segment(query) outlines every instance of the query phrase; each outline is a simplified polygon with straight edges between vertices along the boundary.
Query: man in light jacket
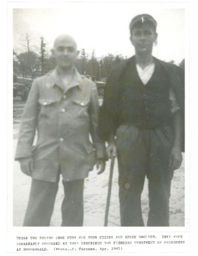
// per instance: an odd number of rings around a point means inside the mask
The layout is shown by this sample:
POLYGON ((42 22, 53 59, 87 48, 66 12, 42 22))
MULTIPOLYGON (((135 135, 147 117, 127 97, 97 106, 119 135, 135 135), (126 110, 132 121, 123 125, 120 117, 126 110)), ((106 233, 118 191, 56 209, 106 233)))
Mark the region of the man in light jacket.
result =
POLYGON ((95 83, 78 73, 74 66, 74 63, 78 55, 77 45, 74 39, 68 35, 59 35, 54 42, 53 54, 57 62, 57 66, 54 70, 42 77, 35 79, 29 94, 25 107, 22 119, 15 159, 20 162, 21 170, 32 178, 32 182, 29 200, 23 226, 49 226, 51 217, 58 188, 59 178, 61 174, 62 176, 64 191, 64 198, 62 204, 62 226, 83 226, 83 193, 84 179, 96 164, 100 174, 104 171, 105 166, 104 157, 104 145, 101 143, 98 132, 98 114, 99 108, 97 90, 95 83), (36 131, 38 134, 36 146, 32 147, 36 131), (88 135, 91 134, 93 145, 91 142, 88 135))

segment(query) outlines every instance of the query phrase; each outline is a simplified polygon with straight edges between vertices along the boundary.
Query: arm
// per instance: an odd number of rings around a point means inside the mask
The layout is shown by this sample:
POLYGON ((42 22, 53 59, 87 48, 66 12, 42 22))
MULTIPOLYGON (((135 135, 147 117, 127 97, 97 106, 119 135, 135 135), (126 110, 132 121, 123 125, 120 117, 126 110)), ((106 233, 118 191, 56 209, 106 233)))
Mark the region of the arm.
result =
POLYGON ((184 72, 181 68, 177 67, 172 67, 170 70, 171 77, 171 82, 172 86, 170 90, 171 111, 173 114, 172 122, 173 132, 173 143, 171 152, 170 156, 169 165, 172 170, 176 170, 177 169, 181 166, 182 160, 182 156, 181 152, 184 152, 184 128, 185 130, 184 123, 184 93, 185 89, 184 84, 184 72))
POLYGON ((22 118, 21 123, 18 142, 17 148, 15 156, 15 160, 19 161, 21 165, 21 169, 25 174, 30 175, 30 169, 31 171, 33 166, 32 151, 32 146, 35 135, 36 128, 37 124, 38 108, 38 90, 37 83, 35 80, 34 82, 29 93, 29 94, 24 110, 22 118))
POLYGON ((118 116, 116 115, 117 109, 119 91, 118 90, 118 86, 116 86, 114 81, 116 80, 114 72, 112 72, 109 76, 107 80, 106 86, 105 88, 104 99, 100 114, 100 130, 101 136, 104 140, 108 142, 108 146, 106 150, 106 151, 108 158, 112 158, 112 157, 117 155, 117 150, 115 138, 115 134, 118 120, 119 120, 118 116))
POLYGON ((165 70, 170 80, 170 84, 173 91, 181 112, 180 111, 183 122, 183 129, 182 148, 182 152, 186 151, 185 150, 185 138, 184 140, 185 130, 184 124, 185 116, 185 74, 184 70, 177 66, 173 64, 163 62, 158 60, 162 65, 162 66, 165 70))
POLYGON ((95 83, 93 89, 92 87, 91 95, 91 99, 89 108, 90 122, 90 127, 91 127, 90 131, 94 146, 96 150, 96 164, 97 170, 99 169, 98 175, 104 172, 105 168, 105 145, 103 141, 101 139, 99 135, 99 130, 98 126, 99 120, 99 110, 98 95, 96 86, 95 83))
POLYGON ((181 155, 182 147, 183 129, 183 122, 181 112, 179 109, 173 116, 173 143, 170 155, 169 162, 169 168, 173 169, 171 170, 175 170, 177 169, 181 166, 182 160, 182 153, 181 155))

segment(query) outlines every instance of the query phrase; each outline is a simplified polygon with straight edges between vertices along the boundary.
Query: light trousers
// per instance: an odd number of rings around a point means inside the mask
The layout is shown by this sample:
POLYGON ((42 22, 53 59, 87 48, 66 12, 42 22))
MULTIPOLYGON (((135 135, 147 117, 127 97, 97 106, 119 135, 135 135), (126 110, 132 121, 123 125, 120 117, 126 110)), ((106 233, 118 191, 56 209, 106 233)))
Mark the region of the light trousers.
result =
MULTIPOLYGON (((32 179, 31 189, 28 204, 27 209, 24 220, 23 226, 50 226, 50 222, 54 207, 54 205, 58 189, 59 177, 56 182, 50 182, 32 179)), ((83 226, 83 216, 84 212, 83 205, 83 197, 84 179, 80 179, 82 180, 78 180, 67 182, 63 181, 64 196, 61 209, 62 217, 62 222, 61 226, 83 226)))

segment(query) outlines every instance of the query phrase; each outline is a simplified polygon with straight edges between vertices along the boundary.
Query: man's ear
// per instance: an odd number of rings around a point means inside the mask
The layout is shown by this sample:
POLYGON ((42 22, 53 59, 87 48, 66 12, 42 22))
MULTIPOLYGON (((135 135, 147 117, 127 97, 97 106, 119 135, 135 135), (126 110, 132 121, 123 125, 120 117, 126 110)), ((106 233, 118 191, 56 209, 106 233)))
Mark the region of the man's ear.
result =
POLYGON ((157 42, 158 37, 158 33, 155 33, 155 42, 157 42))
POLYGON ((54 58, 55 58, 55 54, 54 49, 51 49, 51 57, 54 58))
POLYGON ((74 58, 74 61, 76 61, 79 55, 80 51, 78 50, 77 49, 76 54, 74 58))
POLYGON ((79 55, 80 51, 78 50, 76 55, 76 59, 79 55))
POLYGON ((132 45, 135 45, 133 43, 132 36, 130 36, 130 40, 132 45))

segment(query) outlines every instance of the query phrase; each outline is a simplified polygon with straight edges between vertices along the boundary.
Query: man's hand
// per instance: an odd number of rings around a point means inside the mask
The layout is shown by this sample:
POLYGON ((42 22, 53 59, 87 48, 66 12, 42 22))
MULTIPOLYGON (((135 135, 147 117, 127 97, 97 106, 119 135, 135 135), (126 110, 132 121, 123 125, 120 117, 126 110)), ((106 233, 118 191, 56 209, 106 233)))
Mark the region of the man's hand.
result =
POLYGON ((117 155, 117 149, 116 145, 112 143, 113 144, 109 144, 106 150, 107 155, 109 159, 113 157, 116 157, 117 155))
POLYGON ((105 160, 101 158, 102 159, 97 159, 96 162, 96 166, 97 170, 99 170, 97 174, 99 175, 100 174, 104 172, 105 168, 105 160))
POLYGON ((32 174, 33 168, 33 158, 31 157, 27 157, 29 158, 22 158, 19 160, 20 164, 21 171, 25 174, 29 176, 33 175, 32 174))
POLYGON ((179 168, 181 165, 183 158, 181 152, 181 150, 176 147, 173 147, 170 154, 169 161, 169 168, 173 170, 173 171, 179 168))

